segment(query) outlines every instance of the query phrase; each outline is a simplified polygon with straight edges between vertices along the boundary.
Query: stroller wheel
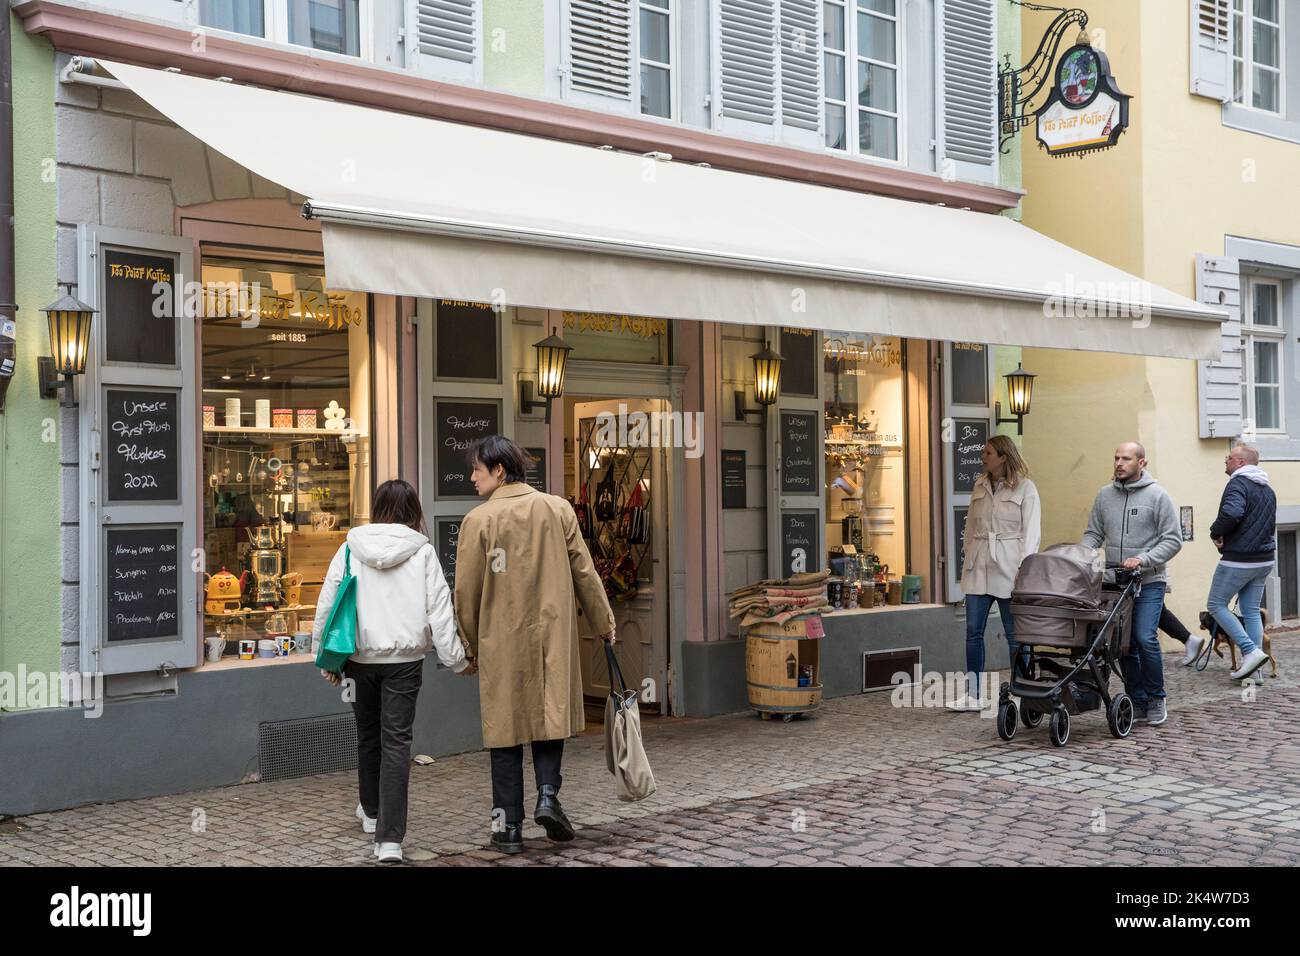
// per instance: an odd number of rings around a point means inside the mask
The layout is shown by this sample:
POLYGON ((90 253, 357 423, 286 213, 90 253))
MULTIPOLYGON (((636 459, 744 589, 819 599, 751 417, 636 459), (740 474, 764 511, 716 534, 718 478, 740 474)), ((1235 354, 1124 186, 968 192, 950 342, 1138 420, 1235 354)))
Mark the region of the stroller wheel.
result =
POLYGON ((1064 707, 1059 707, 1051 714, 1050 727, 1050 738, 1053 746, 1062 747, 1068 742, 1070 730, 1069 715, 1064 707))
POLYGON ((1020 718, 1025 727, 1030 728, 1035 728, 1040 725, 1043 716, 1041 712, 1033 711, 1023 707, 1020 710, 1020 718))
POLYGON ((1125 693, 1121 693, 1112 699, 1107 711, 1107 720, 1110 731, 1115 738, 1122 739, 1130 734, 1134 720, 1134 708, 1131 698, 1125 693))
POLYGON ((1014 703, 1007 701, 999 705, 997 715, 997 727, 999 735, 1003 740, 1011 741, 1014 737, 1016 732, 1017 707, 1014 703))

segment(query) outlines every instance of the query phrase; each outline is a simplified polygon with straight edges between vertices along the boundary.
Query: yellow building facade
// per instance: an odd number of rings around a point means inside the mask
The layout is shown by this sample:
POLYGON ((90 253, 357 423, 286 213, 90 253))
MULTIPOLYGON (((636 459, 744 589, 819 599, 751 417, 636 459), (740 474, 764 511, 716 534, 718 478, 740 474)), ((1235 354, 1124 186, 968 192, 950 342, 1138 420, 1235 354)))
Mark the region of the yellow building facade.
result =
MULTIPOLYGON (((1240 295, 1249 319, 1257 280, 1275 288, 1266 292, 1281 327, 1265 348, 1281 362, 1232 374, 1270 380, 1256 396, 1272 429, 1252 424, 1250 403, 1240 412, 1278 497, 1280 558, 1265 601, 1294 614, 1296 526, 1300 526, 1300 321, 1300 1, 1259 4, 1178 0, 1094 0, 1087 5, 1091 42, 1106 52, 1120 88, 1132 95, 1129 129, 1113 149, 1076 158, 1053 158, 1035 144, 1032 125, 1023 134, 1024 223, 1161 287, 1231 309, 1240 295), (1192 91, 1214 89, 1205 78, 1226 77, 1228 103, 1192 91), (1221 269, 1226 288, 1221 301, 1204 269, 1221 269)), ((1147 448, 1150 471, 1180 506, 1193 508, 1193 538, 1171 564, 1168 604, 1194 633, 1218 558, 1208 534, 1226 478, 1223 459, 1238 429, 1224 415, 1207 424, 1201 401, 1213 390, 1205 381, 1216 376, 1191 361, 1026 348, 1023 365, 1038 374, 1032 413, 1026 420, 1023 448, 1043 493, 1043 542, 1079 539, 1096 491, 1110 478, 1112 449, 1121 441, 1138 440, 1147 448)), ((1051 15, 1026 11, 1021 22, 1025 60, 1033 55, 1051 15)), ((1219 406, 1242 384, 1218 385, 1219 406)), ((1236 326, 1224 328, 1229 353, 1236 343, 1236 326)), ((1249 340, 1243 357, 1248 367, 1253 358, 1249 340)))

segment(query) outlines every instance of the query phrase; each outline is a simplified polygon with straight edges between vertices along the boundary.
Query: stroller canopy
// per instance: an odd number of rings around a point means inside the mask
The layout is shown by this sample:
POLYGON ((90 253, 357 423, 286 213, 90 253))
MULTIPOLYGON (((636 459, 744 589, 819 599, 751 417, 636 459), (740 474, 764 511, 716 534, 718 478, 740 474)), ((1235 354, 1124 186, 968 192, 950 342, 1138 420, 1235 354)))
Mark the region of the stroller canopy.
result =
POLYGON ((1011 598, 1013 603, 1026 605, 1091 610, 1101 609, 1103 602, 1102 588, 1104 563, 1095 550, 1084 545, 1071 543, 1060 543, 1024 558, 1017 574, 1011 598))

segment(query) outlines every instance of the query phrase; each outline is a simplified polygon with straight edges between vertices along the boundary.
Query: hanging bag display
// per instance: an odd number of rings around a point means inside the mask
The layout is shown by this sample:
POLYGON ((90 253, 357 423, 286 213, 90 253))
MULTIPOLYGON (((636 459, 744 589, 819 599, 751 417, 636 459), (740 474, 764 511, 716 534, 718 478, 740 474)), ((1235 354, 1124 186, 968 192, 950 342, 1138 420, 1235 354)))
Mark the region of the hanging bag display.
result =
POLYGON ((341 671, 344 664, 356 651, 357 620, 356 615, 356 580, 350 570, 350 547, 345 544, 345 562, 344 573, 322 635, 321 645, 316 656, 316 665, 324 670, 337 673, 341 671))
POLYGON ((586 539, 592 538, 594 524, 591 506, 589 500, 587 486, 584 482, 580 489, 578 499, 573 505, 576 514, 581 535, 586 539))
POLYGON ((611 456, 604 475, 597 487, 594 508, 596 520, 604 522, 614 520, 617 516, 617 492, 614 473, 615 469, 613 460, 611 456))
POLYGON ((629 544, 642 544, 646 542, 648 537, 648 524, 641 484, 639 480, 623 508, 620 526, 620 536, 629 544))
POLYGON ((643 745, 636 691, 626 688, 612 645, 607 639, 603 642, 609 675, 610 692, 606 702, 604 725, 604 741, 607 770, 616 777, 618 798, 625 802, 639 801, 653 794, 657 788, 643 745))

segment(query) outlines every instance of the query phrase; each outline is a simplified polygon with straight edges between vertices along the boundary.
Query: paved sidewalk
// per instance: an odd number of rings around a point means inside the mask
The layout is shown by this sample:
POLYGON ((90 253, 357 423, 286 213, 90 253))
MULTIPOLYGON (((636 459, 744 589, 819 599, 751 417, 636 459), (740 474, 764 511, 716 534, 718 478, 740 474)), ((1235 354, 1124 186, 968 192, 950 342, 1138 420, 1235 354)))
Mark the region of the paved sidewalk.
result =
MULTIPOLYGON (((1228 678, 1226 664, 1216 658, 1204 674, 1182 668, 1172 654, 1165 659, 1171 717, 1161 728, 1138 725, 1129 740, 1113 740, 1100 711, 1075 718, 1067 747, 1052 748, 1044 725, 1002 742, 992 720, 940 710, 895 708, 886 693, 830 700, 813 717, 786 724, 742 714, 704 720, 646 720, 647 745, 660 792, 639 804, 620 803, 604 766, 600 734, 590 734, 567 745, 562 798, 580 833, 573 843, 552 844, 530 823, 525 833, 529 852, 510 858, 484 848, 491 814, 487 753, 462 754, 413 768, 410 822, 405 848, 408 862, 418 865, 467 865, 932 864, 1300 864, 1300 747, 1293 736, 1300 714, 1300 634, 1274 637, 1282 676, 1246 693, 1228 678)), ((355 778, 350 772, 79 808, 0 822, 0 865, 349 865, 371 863, 371 845, 354 820, 355 778)))

